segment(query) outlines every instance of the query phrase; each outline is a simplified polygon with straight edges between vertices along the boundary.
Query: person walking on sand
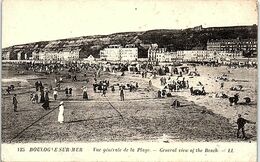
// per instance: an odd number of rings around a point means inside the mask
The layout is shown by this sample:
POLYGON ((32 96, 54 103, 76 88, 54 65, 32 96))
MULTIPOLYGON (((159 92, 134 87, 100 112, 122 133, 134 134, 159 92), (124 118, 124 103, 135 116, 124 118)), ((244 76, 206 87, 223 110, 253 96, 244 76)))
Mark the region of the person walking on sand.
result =
POLYGON ((13 99, 14 112, 19 112, 17 110, 17 106, 18 102, 16 96, 18 95, 14 94, 13 99))
POLYGON ((63 101, 61 101, 59 107, 58 121, 59 123, 63 123, 64 121, 64 106, 63 101))
POLYGON ((121 88, 120 93, 120 97, 121 101, 124 101, 124 93, 123 88, 121 88))

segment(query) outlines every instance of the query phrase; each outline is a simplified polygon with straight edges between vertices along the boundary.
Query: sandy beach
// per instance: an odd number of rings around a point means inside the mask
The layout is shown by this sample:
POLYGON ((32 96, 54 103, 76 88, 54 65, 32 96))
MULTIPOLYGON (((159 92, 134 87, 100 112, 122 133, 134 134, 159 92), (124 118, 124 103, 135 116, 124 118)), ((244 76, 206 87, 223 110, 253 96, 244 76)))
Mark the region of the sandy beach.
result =
MULTIPOLYGON (((32 78, 28 73, 22 76, 29 82, 22 88, 18 88, 14 93, 18 93, 18 113, 13 113, 12 102, 12 95, 2 94, 2 137, 4 142, 43 142, 52 141, 56 142, 89 141, 97 142, 100 141, 136 141, 140 140, 151 141, 157 141, 167 137, 167 141, 242 141, 236 138, 236 124, 237 114, 241 114, 248 120, 255 122, 257 109, 256 101, 257 95, 256 87, 257 79, 256 74, 256 69, 235 69, 228 75, 226 67, 219 67, 220 71, 212 67, 198 66, 197 68, 201 76, 191 78, 183 76, 190 81, 191 86, 199 81, 204 84, 207 96, 191 96, 188 89, 177 92, 173 92, 173 97, 158 99, 157 92, 160 87, 160 76, 152 79, 153 87, 149 87, 148 82, 150 78, 142 78, 140 74, 127 73, 122 78, 121 73, 112 74, 109 72, 101 72, 100 80, 108 79, 111 85, 116 85, 122 83, 138 82, 139 86, 138 90, 134 92, 125 91, 125 101, 120 101, 119 92, 117 85, 114 94, 109 87, 106 97, 101 96, 101 93, 94 93, 92 85, 94 83, 93 76, 93 71, 89 71, 87 75, 89 82, 84 81, 83 74, 78 74, 78 82, 72 82, 71 79, 65 79, 61 86, 58 97, 58 101, 53 101, 52 91, 49 93, 51 110, 47 111, 42 108, 40 104, 34 104, 29 101, 30 93, 35 90, 34 83, 38 78, 32 78), (215 98, 215 93, 223 91, 229 95, 233 95, 233 93, 228 93, 230 86, 241 83, 244 87, 244 91, 239 92, 241 100, 238 101, 243 103, 243 97, 248 96, 252 99, 252 104, 248 105, 239 104, 234 106, 229 105, 228 99, 215 98), (57 107, 60 101, 64 101, 65 111, 65 123, 60 125, 57 121, 58 113, 57 107), (230 81, 225 82, 224 90, 219 90, 220 82, 216 82, 216 77, 221 75, 226 72, 230 81), (87 86, 89 98, 86 102, 82 98, 82 86, 87 86), (73 94, 69 98, 65 96, 64 91, 65 87, 73 87, 73 94), (175 99, 179 100, 182 106, 174 109, 169 107, 175 99)), ((256 140, 256 130, 257 126, 254 124, 247 124, 245 130, 249 140, 256 140)), ((39 78, 45 85, 54 85, 54 79, 55 75, 40 75, 39 78)), ((9 83, 4 77, 4 84, 9 83)), ((61 75, 67 74, 65 70, 61 75)), ((17 72, 9 70, 15 74, 17 72)))

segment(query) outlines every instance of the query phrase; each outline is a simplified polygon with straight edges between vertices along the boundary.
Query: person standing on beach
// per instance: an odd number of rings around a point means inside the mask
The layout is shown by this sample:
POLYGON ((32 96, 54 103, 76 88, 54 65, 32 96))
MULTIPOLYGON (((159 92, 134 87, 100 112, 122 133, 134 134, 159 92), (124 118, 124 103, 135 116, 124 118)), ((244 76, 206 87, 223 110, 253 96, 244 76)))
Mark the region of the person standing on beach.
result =
POLYGON ((45 99, 43 105, 42 106, 45 110, 49 110, 50 109, 49 105, 49 101, 48 92, 47 90, 45 94, 45 99))
POLYGON ((158 90, 157 95, 158 93, 158 98, 161 98, 161 90, 158 90))
POLYGON ((84 99, 88 100, 87 87, 83 87, 83 99, 84 99))
POLYGON ((45 100, 49 101, 49 93, 48 89, 46 89, 45 94, 45 100))
POLYGON ((120 97, 121 101, 124 101, 124 93, 123 88, 121 88, 120 93, 120 97))
POLYGON ((53 94, 54 100, 57 100, 58 92, 56 89, 54 89, 53 94))
POLYGON ((35 83, 36 92, 37 91, 39 90, 39 84, 37 80, 35 83))
POLYGON ((160 80, 161 85, 163 85, 163 77, 161 77, 160 80))
POLYGON ((115 91, 115 87, 113 86, 115 85, 111 86, 111 90, 114 94, 115 91))
POLYGON ((240 132, 241 129, 242 133, 242 138, 245 139, 246 139, 244 128, 245 124, 248 123, 255 124, 255 122, 252 122, 241 117, 241 114, 238 114, 237 124, 238 126, 237 134, 237 138, 239 138, 240 132))
POLYGON ((72 88, 69 88, 69 96, 72 96, 72 88))
POLYGON ((42 88, 40 91, 40 103, 44 103, 45 100, 44 95, 44 90, 42 88))
POLYGON ((64 121, 64 106, 63 101, 61 101, 59 107, 58 121, 59 123, 63 123, 64 121))
POLYGON ((149 80, 149 87, 152 87, 152 82, 153 81, 149 80))
POLYGON ((95 84, 97 83, 93 84, 93 88, 95 94, 96 92, 97 84, 95 84))
POLYGON ((104 87, 102 88, 102 92, 101 96, 102 96, 106 97, 106 88, 104 87))
POLYGON ((224 87, 224 82, 221 82, 220 90, 221 89, 225 88, 224 87))
POLYGON ((67 98, 69 94, 69 90, 66 86, 65 90, 65 94, 67 98))
POLYGON ((18 102, 16 96, 18 95, 14 94, 13 99, 14 112, 19 112, 17 110, 17 106, 18 102))

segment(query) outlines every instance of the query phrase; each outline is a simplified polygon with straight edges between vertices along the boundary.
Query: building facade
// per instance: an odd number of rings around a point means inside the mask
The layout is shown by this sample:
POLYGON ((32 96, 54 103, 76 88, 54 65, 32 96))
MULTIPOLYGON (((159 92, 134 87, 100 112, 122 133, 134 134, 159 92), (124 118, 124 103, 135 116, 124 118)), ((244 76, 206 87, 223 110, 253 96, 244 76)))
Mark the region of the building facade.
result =
POLYGON ((207 43, 207 50, 212 51, 224 51, 230 53, 241 53, 239 52, 245 53, 249 53, 252 55, 257 55, 257 40, 255 39, 225 39, 221 40, 217 40, 209 41, 207 43))
POLYGON ((57 57, 56 56, 57 60, 73 61, 78 60, 79 58, 80 49, 64 49, 60 51, 59 50, 57 57))
POLYGON ((152 62, 155 62, 157 58, 156 57, 157 50, 158 48, 158 44, 151 44, 149 48, 148 49, 148 60, 152 62))
POLYGON ((208 40, 207 45, 207 50, 212 51, 220 51, 221 47, 220 49, 221 45, 221 42, 216 42, 218 41, 214 42, 215 41, 209 42, 208 40))
POLYGON ((164 62, 166 59, 166 55, 169 55, 166 48, 157 48, 156 52, 155 50, 155 55, 154 60, 160 62, 164 62))
POLYGON ((127 45, 124 47, 120 45, 109 45, 108 48, 104 48, 103 50, 100 50, 100 58, 101 60, 112 61, 136 61, 138 57, 138 48, 133 45, 127 45))
POLYGON ((177 54, 177 53, 178 52, 166 52, 165 56, 165 60, 163 61, 168 62, 172 62, 177 60, 175 59, 177 54))
POLYGON ((10 55, 11 51, 8 49, 3 49, 2 52, 2 60, 10 60, 10 55))
POLYGON ((121 53, 121 61, 136 61, 138 57, 138 49, 136 48, 122 48, 121 53))
POLYGON ((104 49, 100 51, 100 56, 101 60, 116 61, 120 61, 121 59, 121 53, 120 55, 122 47, 121 45, 109 45, 108 48, 104 48, 104 49))

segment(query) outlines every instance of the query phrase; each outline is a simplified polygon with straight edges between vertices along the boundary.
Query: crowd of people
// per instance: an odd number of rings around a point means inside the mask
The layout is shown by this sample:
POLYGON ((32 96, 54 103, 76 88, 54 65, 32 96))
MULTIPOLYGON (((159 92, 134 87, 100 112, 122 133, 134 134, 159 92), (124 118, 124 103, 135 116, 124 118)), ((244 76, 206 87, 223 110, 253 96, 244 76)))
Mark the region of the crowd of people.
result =
MULTIPOLYGON (((37 80, 34 85, 35 91, 31 92, 30 101, 35 104, 42 104, 41 106, 46 110, 50 109, 49 101, 50 103, 49 94, 52 90, 54 102, 58 100, 58 95, 60 91, 64 91, 65 95, 67 99, 72 96, 73 90, 73 85, 67 86, 62 89, 61 86, 64 81, 64 78, 68 79, 72 78, 72 82, 76 82, 78 81, 77 77, 77 73, 81 74, 84 73, 84 77, 88 78, 87 77, 87 71, 92 70, 96 71, 93 78, 94 82, 93 87, 94 93, 100 92, 102 97, 103 95, 105 98, 109 87, 111 88, 111 92, 116 92, 115 85, 110 85, 109 80, 100 80, 98 83, 97 79, 100 75, 100 71, 104 66, 95 64, 73 63, 65 64, 57 63, 37 63, 29 62, 25 63, 15 64, 15 68, 18 72, 18 70, 24 70, 24 72, 32 72, 36 74, 40 74, 43 73, 44 75, 51 76, 52 73, 55 76, 54 81, 54 88, 51 83, 43 84, 41 80, 37 80), (68 72, 66 76, 62 75, 61 72, 67 70, 68 72)), ((124 101, 124 90, 128 88, 130 92, 138 88, 138 84, 137 81, 135 85, 131 84, 125 84, 127 85, 122 84, 118 86, 119 88, 119 92, 120 100, 124 101)), ((82 87, 82 97, 85 101, 89 99, 87 85, 82 87)), ((17 112, 17 104, 16 93, 13 102, 15 111, 17 112)), ((12 85, 7 87, 8 94, 10 94, 10 91, 14 90, 14 86, 12 85)), ((120 67, 124 67, 126 70, 125 66, 121 65, 120 67)), ((121 71, 121 68, 115 70, 121 71)), ((90 81, 86 78, 87 83, 90 81)), ((115 69, 113 67, 113 72, 115 69)))
MULTIPOLYGON (((64 113, 64 104, 62 100, 59 96, 60 91, 64 91, 65 95, 67 99, 72 96, 73 92, 73 84, 67 84, 62 86, 64 79, 73 79, 70 81, 75 82, 79 81, 78 74, 84 74, 86 85, 82 86, 82 100, 89 100, 89 90, 87 87, 89 80, 87 74, 88 71, 91 70, 95 71, 94 76, 91 76, 93 80, 93 89, 94 93, 100 93, 101 96, 106 97, 109 90, 114 94, 117 90, 118 86, 119 97, 121 101, 125 101, 125 91, 133 92, 137 90, 139 86, 138 82, 122 83, 110 83, 108 79, 99 80, 101 69, 112 70, 114 74, 116 69, 117 72, 122 72, 123 76, 126 74, 124 72, 130 69, 125 65, 120 64, 119 66, 115 67, 104 66, 101 64, 95 64, 73 63, 65 64, 55 63, 51 64, 31 63, 24 63, 17 66, 15 68, 23 67, 25 72, 30 71, 37 73, 43 73, 48 76, 55 74, 54 83, 54 88, 51 83, 43 84, 41 80, 37 80, 34 85, 35 87, 35 91, 31 93, 30 99, 32 103, 37 104, 42 104, 42 107, 46 110, 50 110, 50 101, 49 94, 52 90, 54 102, 55 101, 59 100, 59 109, 58 122, 63 123, 64 119, 63 115, 64 113), (64 75, 60 74, 66 70, 68 72, 66 76, 62 76, 64 75)), ((191 95, 197 94, 195 88, 189 85, 189 80, 184 77, 184 73, 188 75, 192 72, 187 68, 180 69, 166 66, 160 67, 155 66, 151 65, 147 66, 139 66, 142 68, 134 68, 136 73, 142 78, 149 78, 148 85, 149 87, 153 87, 152 78, 154 78, 158 75, 160 79, 160 84, 163 88, 158 90, 157 93, 158 98, 171 97, 171 92, 175 92, 186 89, 191 91, 191 95), (178 79, 173 79, 175 75, 178 79), (170 73, 170 75, 165 75, 166 73, 170 73)), ((250 123, 248 120, 244 119, 240 115, 237 122, 238 126, 237 136, 239 137, 239 131, 242 130, 242 137, 245 138, 244 127, 245 123, 250 123)), ((13 99, 13 103, 14 111, 17 112, 18 110, 18 103, 17 96, 18 95, 14 94, 13 99)), ((200 82, 201 90, 201 94, 204 95, 206 94, 204 86, 200 82)), ((173 104, 175 107, 180 106, 181 103, 179 101, 175 100, 173 104)), ((8 86, 7 92, 10 93, 10 91, 14 90, 14 87, 8 86)), ((223 81, 219 89, 223 89, 224 85, 223 81)), ((195 69, 196 74, 198 74, 196 67, 195 69)))

